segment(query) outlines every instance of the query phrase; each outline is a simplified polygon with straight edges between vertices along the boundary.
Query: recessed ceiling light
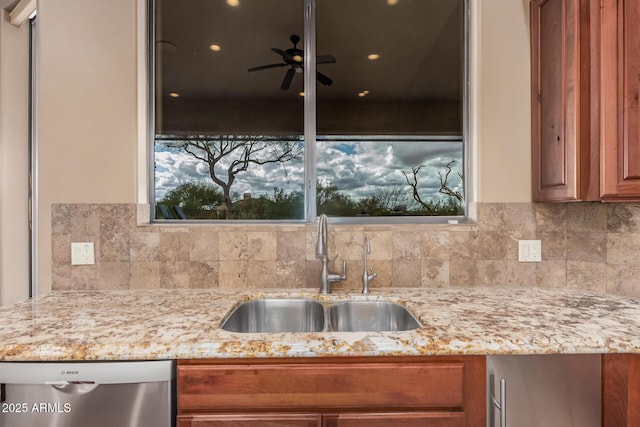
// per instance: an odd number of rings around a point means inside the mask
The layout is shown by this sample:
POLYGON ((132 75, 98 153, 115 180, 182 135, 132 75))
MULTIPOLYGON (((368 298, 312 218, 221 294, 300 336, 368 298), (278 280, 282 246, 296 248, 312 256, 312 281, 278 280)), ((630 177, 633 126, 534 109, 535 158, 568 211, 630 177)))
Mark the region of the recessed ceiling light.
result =
POLYGON ((365 94, 365 95, 369 94, 369 91, 368 90, 365 90, 361 92, 365 94))
POLYGON ((210 50, 217 52, 221 50, 221 46, 216 44, 213 44, 209 46, 210 50))
POLYGON ((387 0, 387 4, 391 6, 395 5, 397 4, 399 0, 387 0))
POLYGON ((229 6, 234 7, 240 6, 239 5, 239 0, 226 0, 226 2, 229 6))
POLYGON ((173 92, 169 93, 169 96, 173 98, 177 98, 181 95, 180 94, 176 92, 173 92))
POLYGON ((376 53, 371 53, 373 54, 370 54, 366 57, 370 60, 376 60, 380 58, 380 55, 376 53))

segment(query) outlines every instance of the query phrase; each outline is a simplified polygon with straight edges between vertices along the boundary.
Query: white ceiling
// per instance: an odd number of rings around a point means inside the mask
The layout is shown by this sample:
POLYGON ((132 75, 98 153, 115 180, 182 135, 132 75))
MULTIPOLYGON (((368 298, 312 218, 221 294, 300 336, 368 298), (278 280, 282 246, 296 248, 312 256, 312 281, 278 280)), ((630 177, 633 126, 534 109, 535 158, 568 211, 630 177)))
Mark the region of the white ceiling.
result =
MULTIPOLYGON (((462 32, 461 21, 461 0, 399 0, 395 6, 389 6, 385 0, 318 0, 318 30, 317 55, 333 54, 337 63, 319 65, 317 69, 334 80, 330 87, 318 86, 319 97, 327 99, 355 97, 359 91, 368 90, 370 98, 412 100, 433 99, 460 100, 462 32), (373 52, 381 54, 378 61, 368 61, 366 55, 373 52)), ((280 86, 287 67, 248 73, 247 68, 283 61, 271 48, 286 49, 292 47, 289 37, 293 34, 303 36, 303 0, 240 0, 240 7, 229 7, 224 0, 157 0, 159 15, 163 17, 156 27, 156 53, 164 65, 158 80, 164 87, 164 97, 174 90, 182 97, 200 99, 214 98, 218 99, 250 97, 254 99, 294 96, 302 89, 302 75, 296 75, 290 91, 281 91, 280 86), (222 51, 212 52, 208 47, 213 43, 220 44, 222 51)), ((303 40, 297 46, 303 48, 303 40)))

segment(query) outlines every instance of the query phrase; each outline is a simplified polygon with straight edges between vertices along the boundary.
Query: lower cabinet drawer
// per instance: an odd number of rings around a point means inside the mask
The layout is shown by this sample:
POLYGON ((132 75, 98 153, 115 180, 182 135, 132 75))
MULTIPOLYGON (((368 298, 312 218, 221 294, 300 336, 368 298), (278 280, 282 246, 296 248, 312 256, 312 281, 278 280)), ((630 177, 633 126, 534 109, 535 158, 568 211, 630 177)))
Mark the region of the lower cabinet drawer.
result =
POLYGON ((201 415, 182 415, 178 416, 178 420, 177 427, 322 427, 322 416, 319 414, 226 414, 214 415, 205 414, 201 415))
POLYGON ((464 427, 464 414, 460 413, 424 412, 416 412, 414 413, 348 413, 324 415, 324 427, 413 427, 417 426, 424 427, 464 427))
POLYGON ((179 413, 275 411, 281 410, 314 411, 361 409, 372 410, 403 410, 435 408, 457 410, 463 407, 463 383, 464 363, 451 361, 439 363, 396 363, 310 364, 186 365, 178 366, 178 401, 179 413))

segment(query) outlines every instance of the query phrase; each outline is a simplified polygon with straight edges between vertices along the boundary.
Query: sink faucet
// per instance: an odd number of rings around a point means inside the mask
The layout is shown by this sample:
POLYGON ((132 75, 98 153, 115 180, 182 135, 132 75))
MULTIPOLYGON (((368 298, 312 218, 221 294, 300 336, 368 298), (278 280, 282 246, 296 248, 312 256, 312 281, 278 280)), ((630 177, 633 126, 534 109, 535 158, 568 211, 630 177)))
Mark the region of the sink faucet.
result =
POLYGON ((328 269, 328 246, 327 242, 328 238, 327 221, 327 217, 325 214, 321 214, 318 219, 317 239, 316 248, 316 258, 320 259, 322 263, 319 294, 326 294, 330 293, 330 282, 334 282, 341 281, 346 279, 346 261, 343 260, 341 274, 330 273, 328 269))
POLYGON ((364 238, 364 266, 362 278, 363 287, 362 292, 364 294, 369 294, 369 283, 378 276, 374 271, 372 267, 369 267, 370 274, 368 271, 368 256, 371 252, 370 241, 366 235, 364 238))

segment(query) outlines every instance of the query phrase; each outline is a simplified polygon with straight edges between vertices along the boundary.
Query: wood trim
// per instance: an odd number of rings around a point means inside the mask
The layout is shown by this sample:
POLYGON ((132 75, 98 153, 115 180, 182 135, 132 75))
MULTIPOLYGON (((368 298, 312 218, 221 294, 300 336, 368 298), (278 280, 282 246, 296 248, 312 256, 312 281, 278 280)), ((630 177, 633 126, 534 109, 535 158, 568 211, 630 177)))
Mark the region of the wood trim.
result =
POLYGON ((605 354, 603 358, 602 381, 603 393, 603 419, 602 423, 603 427, 640 427, 640 354, 605 354))

